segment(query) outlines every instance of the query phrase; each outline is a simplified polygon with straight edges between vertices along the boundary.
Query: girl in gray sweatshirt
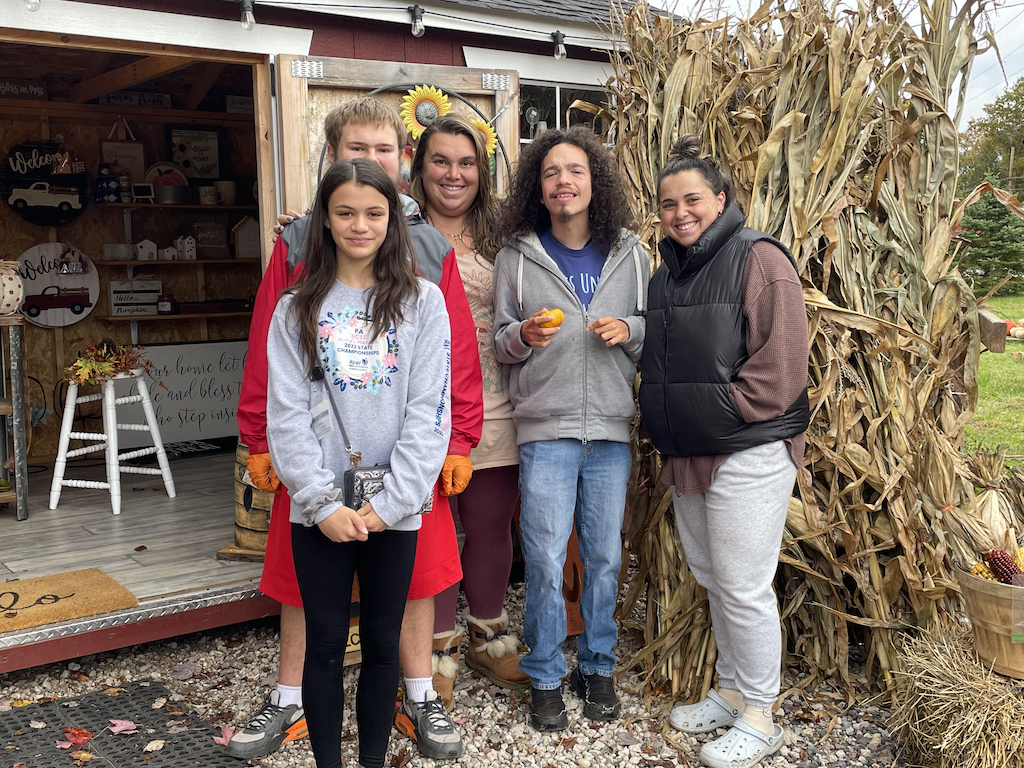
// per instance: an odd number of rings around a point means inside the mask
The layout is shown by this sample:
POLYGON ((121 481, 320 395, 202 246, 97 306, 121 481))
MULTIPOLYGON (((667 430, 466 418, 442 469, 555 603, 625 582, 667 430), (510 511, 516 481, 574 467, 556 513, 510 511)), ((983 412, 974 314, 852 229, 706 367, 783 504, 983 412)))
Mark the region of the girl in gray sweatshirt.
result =
POLYGON ((305 609, 307 645, 303 674, 303 697, 311 744, 319 768, 339 767, 343 708, 343 660, 347 643, 353 575, 359 574, 362 660, 356 709, 360 766, 378 768, 384 765, 399 679, 398 639, 415 556, 419 515, 443 465, 450 436, 449 323, 442 294, 436 286, 415 276, 410 242, 396 188, 381 168, 368 160, 340 161, 327 172, 320 186, 308 230, 304 274, 275 310, 268 338, 267 438, 274 468, 291 495, 292 547, 299 587, 305 609), (344 504, 343 473, 356 466, 391 465, 381 490, 357 510, 344 504))

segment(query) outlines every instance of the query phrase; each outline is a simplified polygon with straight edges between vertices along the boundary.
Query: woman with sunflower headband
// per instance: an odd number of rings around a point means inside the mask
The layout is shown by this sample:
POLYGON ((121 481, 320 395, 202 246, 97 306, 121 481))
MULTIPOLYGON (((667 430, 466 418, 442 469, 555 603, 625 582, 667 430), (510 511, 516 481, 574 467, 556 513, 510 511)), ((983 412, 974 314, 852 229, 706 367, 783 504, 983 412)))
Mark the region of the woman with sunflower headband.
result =
MULTIPOLYGON (((511 522, 518 494, 518 450, 508 389, 508 367, 498 363, 494 356, 492 278, 495 257, 500 247, 497 204, 492 193, 489 158, 497 143, 493 128, 482 120, 471 120, 456 114, 441 114, 423 130, 412 164, 409 194, 419 203, 429 223, 445 235, 454 249, 477 331, 483 379, 484 422, 481 440, 470 456, 475 470, 471 482, 459 496, 454 497, 465 534, 462 561, 468 612, 465 617, 470 637, 466 663, 500 686, 511 688, 528 684, 530 679, 519 670, 518 640, 507 632, 508 620, 504 602, 512 560, 511 522)), ((435 596, 435 688, 448 703, 458 668, 462 631, 456 628, 458 584, 435 596)))

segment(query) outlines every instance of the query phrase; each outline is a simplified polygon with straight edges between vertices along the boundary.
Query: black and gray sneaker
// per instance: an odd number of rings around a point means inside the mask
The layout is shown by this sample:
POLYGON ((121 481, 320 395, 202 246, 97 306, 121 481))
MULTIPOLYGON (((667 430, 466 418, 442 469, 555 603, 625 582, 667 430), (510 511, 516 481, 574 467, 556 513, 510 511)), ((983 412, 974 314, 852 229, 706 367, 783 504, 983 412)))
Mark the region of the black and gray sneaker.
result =
POLYGON ((279 706, 279 691, 274 690, 243 730, 233 735, 226 747, 227 754, 238 758, 250 760, 268 755, 274 752, 284 743, 305 737, 308 733, 303 708, 296 705, 279 706))
POLYGON ((554 690, 542 690, 532 687, 530 717, 530 724, 536 731, 562 731, 568 726, 568 719, 562 694, 561 687, 554 690))
POLYGON ((443 701, 435 691, 428 691, 426 700, 422 703, 413 702, 406 697, 395 717, 395 725, 398 730, 415 741, 420 753, 435 760, 453 760, 461 756, 463 751, 462 738, 448 717, 443 701))
POLYGON ((591 720, 602 721, 613 721, 619 717, 620 709, 620 702, 615 692, 612 679, 595 673, 586 675, 577 667, 573 672, 570 679, 570 683, 573 690, 582 701, 584 716, 591 720))

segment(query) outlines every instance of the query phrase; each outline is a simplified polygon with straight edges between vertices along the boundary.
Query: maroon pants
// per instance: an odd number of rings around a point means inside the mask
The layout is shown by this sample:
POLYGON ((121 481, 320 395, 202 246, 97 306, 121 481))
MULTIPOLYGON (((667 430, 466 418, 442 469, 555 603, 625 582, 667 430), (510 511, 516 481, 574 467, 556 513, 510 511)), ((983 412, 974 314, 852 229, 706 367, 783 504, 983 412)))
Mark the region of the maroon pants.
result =
MULTIPOLYGON (((462 493, 449 499, 454 511, 458 513, 465 536, 462 554, 463 581, 461 585, 466 594, 470 614, 480 619, 494 619, 502 614, 512 560, 511 523, 518 498, 518 465, 478 470, 474 472, 471 482, 462 493)), ((459 589, 458 583, 435 595, 435 633, 454 630, 459 589)))

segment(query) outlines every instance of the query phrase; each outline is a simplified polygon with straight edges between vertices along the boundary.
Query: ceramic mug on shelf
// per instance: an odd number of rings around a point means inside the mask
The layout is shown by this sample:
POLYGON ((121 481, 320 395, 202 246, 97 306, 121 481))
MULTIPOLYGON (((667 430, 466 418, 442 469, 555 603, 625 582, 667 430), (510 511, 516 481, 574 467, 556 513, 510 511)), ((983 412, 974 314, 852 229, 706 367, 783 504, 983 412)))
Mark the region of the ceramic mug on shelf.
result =
POLYGON ((218 181, 214 184, 216 191, 216 199, 218 204, 225 205, 235 205, 237 197, 237 183, 234 181, 218 181))
POLYGON ((199 201, 200 205, 217 205, 218 191, 215 186, 203 186, 198 189, 199 195, 199 201))

